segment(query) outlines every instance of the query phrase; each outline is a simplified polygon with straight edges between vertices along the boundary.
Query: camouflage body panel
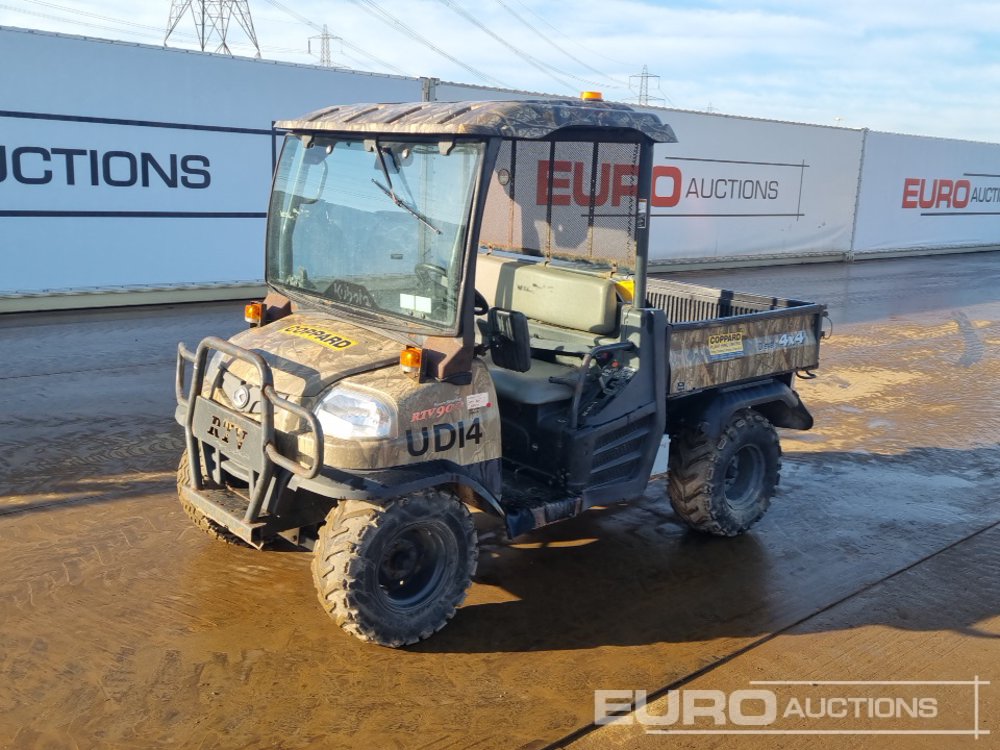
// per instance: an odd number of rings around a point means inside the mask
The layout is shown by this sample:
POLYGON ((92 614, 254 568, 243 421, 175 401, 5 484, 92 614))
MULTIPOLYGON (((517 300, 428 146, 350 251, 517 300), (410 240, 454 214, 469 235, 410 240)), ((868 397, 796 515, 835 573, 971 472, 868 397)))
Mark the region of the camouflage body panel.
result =
MULTIPOLYGON (((495 390, 485 364, 474 361, 472 382, 464 387, 435 381, 419 383, 401 370, 398 357, 405 344, 319 312, 299 312, 263 327, 249 329, 230 338, 233 343, 259 353, 270 366, 277 394, 312 410, 334 382, 365 389, 390 406, 396 417, 396 433, 384 439, 345 440, 324 436, 324 464, 339 469, 367 470, 414 464, 434 460, 448 460, 464 466, 500 457, 500 421, 495 390)), ((244 362, 223 357, 219 386, 209 393, 217 373, 211 368, 206 375, 203 395, 259 421, 259 377, 256 368, 244 362), (238 409, 231 394, 242 385, 254 392, 244 409, 238 409)), ((287 410, 275 409, 276 440, 283 455, 304 462, 311 451, 313 438, 287 410)))
POLYGON ((478 360, 473 363, 472 384, 461 386, 437 382, 418 383, 404 373, 398 365, 364 373, 341 382, 366 389, 378 394, 395 408, 398 428, 395 436, 376 440, 342 440, 328 436, 324 437, 324 464, 343 469, 367 470, 445 460, 464 466, 501 457, 500 419, 495 390, 486 366, 478 360))
MULTIPOLYGON (((406 345, 390 338, 319 312, 299 312, 264 326, 240 332, 230 339, 233 343, 260 354, 272 368, 275 391, 295 402, 315 396, 340 374, 346 371, 366 367, 381 360, 398 359, 399 353, 406 345)), ((227 369, 245 381, 257 382, 256 369, 240 360, 227 364, 227 369)), ((210 372, 206 382, 212 381, 210 372)))
POLYGON ((297 119, 276 121, 275 128, 287 130, 327 131, 373 135, 394 134, 470 136, 542 140, 565 128, 613 128, 636 131, 655 142, 677 142, 671 126, 662 123, 656 115, 637 111, 624 104, 597 101, 555 100, 533 101, 496 101, 377 103, 340 105, 323 108, 297 119))
POLYGON ((769 377, 778 374, 818 367, 819 343, 817 336, 821 306, 808 306, 801 314, 790 314, 785 311, 755 313, 717 321, 707 325, 692 326, 678 325, 672 328, 670 342, 670 374, 669 395, 675 396, 738 382, 769 377))

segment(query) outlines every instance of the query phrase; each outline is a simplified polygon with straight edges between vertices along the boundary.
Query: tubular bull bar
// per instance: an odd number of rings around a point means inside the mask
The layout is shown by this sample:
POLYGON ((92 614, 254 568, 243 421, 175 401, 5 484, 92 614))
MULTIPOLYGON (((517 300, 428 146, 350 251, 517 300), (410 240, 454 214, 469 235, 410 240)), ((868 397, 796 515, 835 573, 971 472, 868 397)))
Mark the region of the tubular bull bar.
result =
POLYGON ((264 510, 273 510, 272 503, 293 474, 307 480, 316 478, 322 465, 323 436, 320 424, 312 412, 278 395, 273 386, 273 376, 269 364, 257 353, 216 337, 207 337, 201 341, 194 354, 179 342, 175 381, 176 399, 183 413, 186 447, 189 455, 190 485, 181 489, 182 496, 210 518, 249 543, 259 547, 263 543, 262 532, 270 524, 260 519, 264 510), (250 364, 257 369, 261 393, 259 422, 202 395, 208 357, 213 350, 250 364), (285 410, 299 419, 313 435, 312 449, 307 456, 308 465, 289 458, 280 452, 275 441, 274 416, 276 408, 285 410), (224 487, 221 471, 224 464, 234 469, 231 473, 248 481, 249 500, 224 487), (209 469, 220 488, 206 488, 201 473, 203 443, 214 450, 214 470, 209 469), (193 366, 190 384, 185 387, 185 371, 188 363, 193 366), (289 472, 283 475, 276 471, 276 466, 289 472))

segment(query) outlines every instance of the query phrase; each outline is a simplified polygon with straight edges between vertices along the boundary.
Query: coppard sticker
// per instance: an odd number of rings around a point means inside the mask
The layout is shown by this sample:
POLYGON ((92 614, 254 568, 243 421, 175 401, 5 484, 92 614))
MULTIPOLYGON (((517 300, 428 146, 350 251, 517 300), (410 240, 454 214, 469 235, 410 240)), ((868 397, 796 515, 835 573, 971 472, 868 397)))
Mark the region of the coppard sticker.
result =
POLYGON ((309 340, 313 342, 334 350, 343 350, 358 343, 330 330, 312 325, 295 324, 281 329, 283 333, 309 340))
POLYGON ((708 338, 709 355, 713 357, 738 356, 744 354, 743 337, 743 332, 734 332, 730 333, 711 334, 708 338))

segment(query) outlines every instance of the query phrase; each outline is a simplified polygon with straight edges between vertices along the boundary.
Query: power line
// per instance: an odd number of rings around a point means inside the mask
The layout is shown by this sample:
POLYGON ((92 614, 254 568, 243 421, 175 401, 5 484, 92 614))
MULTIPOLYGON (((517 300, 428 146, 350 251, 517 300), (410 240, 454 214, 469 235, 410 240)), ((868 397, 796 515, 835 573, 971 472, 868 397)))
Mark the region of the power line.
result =
POLYGON ((572 91, 576 88, 555 73, 559 73, 573 78, 577 77, 558 70, 542 62, 530 54, 519 49, 480 21, 472 14, 457 5, 451 0, 438 0, 446 6, 504 46, 513 52, 519 57, 566 88, 572 91))
POLYGON ((595 68, 583 60, 575 56, 558 44, 536 26, 514 10, 508 3, 503 0, 495 0, 498 4, 523 25, 527 27, 545 42, 567 57, 588 70, 602 77, 612 84, 612 88, 625 88, 625 82, 616 80, 611 76, 595 68))
MULTIPOLYGON (((162 40, 163 32, 162 27, 125 20, 39 0, 20 0, 24 2, 28 2, 62 11, 100 20, 126 27, 127 29, 84 21, 70 17, 33 11, 1 3, 0 8, 13 12, 63 23, 88 27, 118 33, 127 32, 129 36, 162 40)), ((280 53, 302 53, 303 49, 265 45, 260 45, 259 50, 280 53)), ((198 38, 192 33, 175 30, 170 37, 179 37, 185 42, 198 44, 198 38)), ((230 42, 229 46, 233 48, 253 48, 252 43, 230 42)), ((400 71, 400 75, 406 75, 400 71)))
POLYGON ((561 29, 554 25, 530 7, 520 0, 515 0, 521 7, 558 34, 564 38, 572 42, 577 46, 608 61, 613 62, 620 65, 631 66, 631 64, 608 56, 589 48, 581 43, 577 40, 569 36, 561 29))
MULTIPOLYGON (((61 11, 68 12, 129 27, 152 30, 157 32, 157 35, 162 32, 162 28, 149 25, 103 15, 70 7, 60 5, 42 0, 22 0, 22 2, 27 2, 61 11)), ((193 35, 186 34, 179 32, 183 35, 193 39, 193 35)), ((73 19, 58 19, 73 23, 73 19)), ((50 18, 55 18, 51 16, 44 16, 50 18)))
POLYGON ((269 4, 289 15, 301 23, 311 27, 317 31, 321 31, 322 27, 290 8, 275 0, 266 0, 269 4))
MULTIPOLYGON (((402 76, 407 76, 408 74, 399 68, 384 60, 347 41, 341 37, 330 37, 337 40, 344 46, 375 63, 402 76)), ((325 26, 321 26, 290 8, 286 6, 278 0, 266 0, 269 4, 285 13, 294 19, 320 33, 324 33, 325 26)))
MULTIPOLYGON (((25 15, 66 23, 120 33, 122 29, 101 24, 39 12, 5 4, 0 4, 0 9, 8 10, 25 15)), ((155 29, 155 35, 158 39, 162 33, 162 29, 144 26, 137 24, 128 24, 144 28, 155 29)), ((131 33, 143 36, 154 36, 154 34, 137 31, 131 33)), ((115 23, 121 23, 118 21, 112 21, 115 23)), ((67 8, 64 10, 72 10, 67 8)))
POLYGON ((417 32, 405 23, 386 11, 373 0, 351 0, 371 15, 400 32, 423 45, 467 71, 481 80, 501 87, 508 88, 506 84, 493 77, 486 74, 454 57, 417 32))

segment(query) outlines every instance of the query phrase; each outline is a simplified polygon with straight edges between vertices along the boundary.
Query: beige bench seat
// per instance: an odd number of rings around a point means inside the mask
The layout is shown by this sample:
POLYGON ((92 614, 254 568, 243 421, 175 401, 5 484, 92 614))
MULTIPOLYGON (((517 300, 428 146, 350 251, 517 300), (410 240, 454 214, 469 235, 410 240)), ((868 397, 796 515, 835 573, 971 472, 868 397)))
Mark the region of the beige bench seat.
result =
POLYGON ((574 389, 567 385, 550 382, 549 377, 567 378, 570 382, 578 375, 579 368, 533 359, 531 369, 522 373, 495 366, 490 360, 486 360, 497 391, 500 397, 526 404, 537 405, 571 399, 574 389))
MULTIPOLYGON (((614 285, 610 279, 530 262, 482 254, 477 257, 476 287, 490 305, 523 313, 527 317, 533 348, 580 357, 618 328, 618 300, 614 285)), ((571 399, 573 386, 549 382, 551 377, 563 378, 571 382, 579 373, 579 367, 532 358, 530 370, 522 373, 498 367, 487 357, 486 362, 500 398, 524 404, 539 405, 571 399)), ((565 356, 572 362, 574 356, 565 356)))

